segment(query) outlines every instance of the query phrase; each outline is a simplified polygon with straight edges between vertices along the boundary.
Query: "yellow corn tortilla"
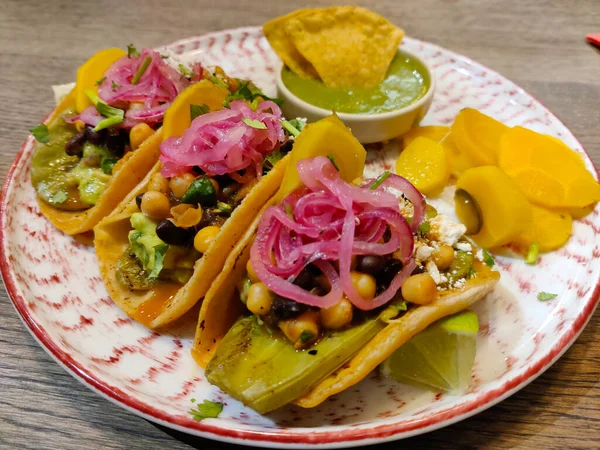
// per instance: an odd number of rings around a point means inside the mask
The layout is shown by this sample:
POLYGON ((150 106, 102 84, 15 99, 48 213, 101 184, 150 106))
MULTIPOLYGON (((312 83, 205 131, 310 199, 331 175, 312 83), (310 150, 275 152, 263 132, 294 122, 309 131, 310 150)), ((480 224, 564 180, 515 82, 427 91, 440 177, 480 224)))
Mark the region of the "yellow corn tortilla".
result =
POLYGON ((218 276, 228 256, 269 198, 278 190, 290 157, 288 155, 276 164, 270 172, 261 178, 227 220, 205 254, 196 261, 191 279, 183 286, 172 283, 164 283, 146 291, 131 291, 119 283, 116 278, 117 262, 129 245, 128 234, 131 229, 130 218, 132 214, 139 211, 135 201, 137 195, 146 192, 151 175, 160 171, 161 163, 157 163, 154 167, 136 188, 128 194, 115 211, 105 218, 94 228, 95 238, 94 243, 99 263, 100 272, 111 298, 124 312, 134 319, 139 320, 140 307, 152 301, 160 311, 152 320, 144 324, 152 328, 161 327, 176 320, 192 308, 206 293, 214 279, 218 276))
MULTIPOLYGON (((137 149, 124 155, 114 166, 112 178, 94 206, 82 211, 70 211, 58 209, 47 203, 38 197, 38 204, 41 211, 56 228, 69 235, 74 235, 90 231, 102 218, 106 216, 123 200, 124 196, 140 182, 157 162, 160 155, 159 146, 162 140, 162 132, 160 128, 137 149)), ((60 103, 45 123, 49 124, 66 109, 74 105, 75 101, 75 94, 73 89, 60 103)))

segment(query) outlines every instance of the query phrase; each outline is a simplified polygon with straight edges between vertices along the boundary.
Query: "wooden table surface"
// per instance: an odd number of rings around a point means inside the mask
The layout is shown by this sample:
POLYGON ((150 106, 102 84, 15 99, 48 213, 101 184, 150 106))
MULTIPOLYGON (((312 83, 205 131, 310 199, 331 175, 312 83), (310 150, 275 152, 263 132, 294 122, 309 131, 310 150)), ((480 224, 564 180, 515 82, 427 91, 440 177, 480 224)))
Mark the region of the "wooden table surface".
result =
MULTIPOLYGON (((265 1, 130 1, 0 0, 0 180, 5 176, 30 127, 38 123, 54 105, 50 85, 73 80, 77 66, 98 49, 134 43, 139 46, 155 46, 190 36, 227 28, 262 24, 267 20, 304 5, 291 0, 265 1)), ((560 117, 584 145, 596 164, 600 166, 600 52, 584 42, 585 33, 600 32, 600 0, 497 0, 380 0, 359 3, 371 7, 405 29, 408 35, 440 45, 467 56, 499 72, 529 91, 560 117)), ((171 448, 232 448, 229 446, 192 438, 156 426, 102 399, 74 380, 41 349, 22 325, 2 286, 0 290, 0 448, 65 449, 92 448, 131 449, 171 448)), ((597 312, 572 348, 540 378, 504 402, 472 418, 430 434, 380 448, 459 448, 464 449, 487 448, 551 449, 600 448, 600 316, 597 312)), ((315 7, 339 2, 308 2, 315 7)))

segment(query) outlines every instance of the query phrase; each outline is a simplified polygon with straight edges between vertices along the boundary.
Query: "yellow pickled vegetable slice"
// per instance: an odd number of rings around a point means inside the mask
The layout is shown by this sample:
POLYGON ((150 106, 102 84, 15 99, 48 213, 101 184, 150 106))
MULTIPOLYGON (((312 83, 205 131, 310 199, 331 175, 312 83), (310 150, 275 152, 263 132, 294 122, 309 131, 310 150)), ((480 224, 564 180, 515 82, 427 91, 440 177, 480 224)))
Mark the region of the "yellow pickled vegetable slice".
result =
POLYGON ((594 179, 590 173, 586 171, 588 175, 572 180, 567 187, 565 202, 564 206, 574 208, 581 208, 592 203, 600 202, 600 184, 594 179))
POLYGON ((520 189, 530 202, 549 208, 564 206, 566 193, 563 185, 557 180, 536 168, 531 167, 522 169, 514 174, 513 179, 520 189))
POLYGON ((364 148, 334 113, 316 122, 307 125, 296 139, 291 153, 291 157, 278 194, 278 198, 282 199, 286 196, 302 186, 297 169, 297 161, 318 156, 331 156, 334 160, 339 169, 341 177, 347 182, 351 182, 358 177, 362 176, 366 157, 366 152, 364 148))
POLYGON ((107 69, 116 61, 127 54, 124 50, 117 48, 109 48, 98 52, 89 59, 78 69, 76 79, 75 93, 76 109, 80 113, 89 106, 93 104, 84 91, 90 90, 96 93, 98 88, 96 84, 104 75, 107 69))
POLYGON ((591 204, 583 207, 561 208, 555 209, 556 212, 569 214, 573 219, 578 220, 583 218, 590 214, 596 207, 596 202, 591 204))
POLYGON ((500 141, 502 136, 509 128, 500 122, 474 109, 466 108, 459 113, 451 127, 451 135, 456 146, 463 153, 476 165, 492 165, 497 163, 500 147, 500 141))
POLYGON ((432 140, 436 142, 441 142, 444 137, 450 133, 450 127, 444 126, 419 126, 411 129, 406 133, 402 136, 403 143, 403 147, 406 148, 414 140, 419 137, 423 137, 432 140))
POLYGON ((455 145, 451 135, 449 133, 440 143, 444 148, 446 150, 450 172, 456 176, 458 176, 467 169, 475 166, 475 164, 468 158, 466 154, 462 153, 455 145))
POLYGON ((227 89, 218 86, 207 80, 203 80, 186 88, 173 102, 166 111, 162 127, 164 139, 174 136, 182 136, 184 131, 189 128, 191 123, 190 106, 194 104, 198 106, 207 105, 210 111, 215 111, 223 108, 223 101, 229 93, 227 89))
MULTIPOLYGON (((494 166, 482 166, 466 170, 458 179, 456 185, 457 191, 461 189, 466 191, 474 199, 478 206, 481 214, 481 227, 478 233, 471 236, 479 245, 485 248, 491 248, 501 246, 511 242, 529 228, 532 220, 532 207, 514 181, 500 169, 494 166)), ((456 213, 461 218, 460 210, 456 213)))
POLYGON ((435 194, 441 190, 448 182, 450 173, 448 165, 446 152, 442 146, 434 141, 423 137, 419 137, 412 141, 410 145, 404 149, 398 158, 396 164, 396 173, 410 181, 416 188, 424 194, 429 195, 435 194))
POLYGON ((563 246, 570 238, 572 226, 572 219, 569 214, 552 211, 532 204, 532 219, 531 226, 515 239, 515 242, 521 251, 526 252, 533 242, 538 242, 540 251, 546 252, 555 250, 563 246))

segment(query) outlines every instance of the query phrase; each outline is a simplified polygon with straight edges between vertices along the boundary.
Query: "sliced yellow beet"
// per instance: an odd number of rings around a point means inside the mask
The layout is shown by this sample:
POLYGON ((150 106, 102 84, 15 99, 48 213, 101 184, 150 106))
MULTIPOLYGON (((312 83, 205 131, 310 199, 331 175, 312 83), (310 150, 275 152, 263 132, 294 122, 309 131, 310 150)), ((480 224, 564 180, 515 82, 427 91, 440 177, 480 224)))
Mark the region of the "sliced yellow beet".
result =
POLYGON ((174 100, 165 113, 163 124, 163 133, 164 139, 174 136, 182 136, 184 131, 189 128, 191 123, 190 106, 195 105, 199 106, 206 105, 210 111, 215 111, 223 108, 223 101, 229 93, 227 89, 216 85, 208 80, 203 80, 190 86, 186 89, 174 100))
POLYGON ((457 116, 451 127, 451 135, 456 146, 463 153, 476 165, 492 165, 497 163, 500 147, 501 136, 510 128, 500 122, 474 109, 468 108, 464 108, 457 116))
POLYGON ((543 207, 532 205, 532 217, 531 226, 516 238, 515 242, 522 252, 526 252, 530 245, 534 242, 540 243, 540 251, 546 252, 555 250, 563 246, 570 238, 572 226, 572 218, 568 213, 552 211, 543 207))
POLYGON ((318 156, 332 156, 339 169, 341 177, 347 182, 351 182, 363 174, 366 155, 365 149, 336 115, 332 114, 316 122, 307 125, 296 139, 291 153, 291 157, 278 194, 278 198, 282 199, 286 196, 302 186, 297 169, 297 161, 318 156))
POLYGON ((422 137, 430 139, 436 142, 440 142, 444 137, 450 133, 450 127, 444 126, 419 126, 411 129, 406 133, 402 136, 403 144, 403 148, 406 148, 413 141, 418 137, 422 137))
MULTIPOLYGON (((466 170, 458 179, 456 184, 457 192, 464 189, 475 201, 481 215, 481 227, 478 233, 471 236, 479 245, 485 248, 492 248, 507 244, 523 233, 531 225, 532 207, 513 180, 500 169, 494 166, 482 166, 466 170)), ((457 214, 461 222, 465 220, 463 212, 457 208, 457 214)))
POLYGON ((476 166, 468 157, 457 148, 452 139, 452 135, 446 135, 440 143, 446 151, 448 160, 449 168, 452 175, 459 176, 463 172, 469 168, 476 166))
POLYGON ((549 208, 556 208, 564 206, 566 193, 563 185, 552 177, 541 171, 535 168, 526 168, 519 171, 512 177, 522 192, 530 202, 549 208))
POLYGON ((396 162, 396 173, 410 181, 416 188, 424 194, 429 195, 435 194, 441 190, 448 182, 450 173, 446 153, 442 145, 432 140, 422 137, 418 137, 407 147, 401 153, 396 162))
POLYGON ((565 207, 576 208, 581 208, 592 203, 600 202, 600 184, 592 177, 590 173, 586 171, 588 175, 572 180, 567 187, 564 205, 565 207))
POLYGON ((84 91, 90 90, 96 93, 98 88, 96 84, 104 75, 107 69, 116 61, 127 54, 124 50, 117 48, 109 48, 98 52, 89 59, 78 69, 76 79, 75 92, 76 110, 80 113, 85 109, 93 104, 84 91))
POLYGON ((597 203, 593 203, 583 207, 561 208, 553 210, 558 213, 565 213, 570 215, 574 220, 578 220, 583 218, 590 214, 595 208, 597 203))

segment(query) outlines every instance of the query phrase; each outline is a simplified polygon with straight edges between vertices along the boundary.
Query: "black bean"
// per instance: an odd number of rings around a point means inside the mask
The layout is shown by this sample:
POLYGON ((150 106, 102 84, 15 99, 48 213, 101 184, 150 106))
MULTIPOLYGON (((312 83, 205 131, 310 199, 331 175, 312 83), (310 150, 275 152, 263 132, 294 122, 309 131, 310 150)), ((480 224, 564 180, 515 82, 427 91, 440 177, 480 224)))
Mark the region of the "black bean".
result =
POLYGON ((136 204, 140 210, 141 208, 141 206, 142 198, 144 194, 142 193, 143 194, 138 194, 136 197, 136 204))
POLYGON ((270 312, 278 322, 280 320, 285 320, 289 319, 294 318, 305 312, 308 308, 306 305, 298 303, 298 302, 278 296, 276 296, 272 303, 270 312))
POLYGON ((357 271, 370 274, 375 275, 380 272, 383 268, 385 264, 385 257, 378 255, 365 255, 357 257, 357 271))
POLYGON ((112 152, 118 156, 123 155, 125 147, 129 142, 129 138, 127 132, 123 132, 119 130, 113 130, 109 129, 104 142, 105 146, 112 152))
POLYGON ((202 218, 200 222, 197 226, 198 231, 199 230, 208 226, 222 226, 227 219, 227 216, 220 214, 214 213, 212 208, 208 208, 203 210, 202 218))
POLYGON ((78 155, 82 155, 83 151, 83 145, 86 139, 86 133, 82 131, 74 135, 66 142, 65 147, 66 154, 71 156, 78 155))
POLYGON ((297 275, 293 282, 296 285, 308 291, 310 291, 315 285, 316 280, 313 274, 308 270, 304 269, 297 275))
POLYGON ((177 226, 172 222, 168 220, 163 220, 156 226, 156 235, 164 242, 171 245, 188 245, 193 238, 193 231, 177 226))
POLYGON ((410 274, 413 275, 422 274, 426 272, 426 271, 425 267, 421 265, 422 266, 416 266, 412 273, 410 274))
POLYGON ((85 131, 87 140, 91 143, 95 145, 101 145, 104 141, 106 134, 106 130, 94 131, 93 127, 87 125, 85 131))
POLYGON ((383 269, 375 276, 378 288, 378 290, 382 290, 388 287, 393 279, 399 272, 403 266, 402 262, 394 258, 388 258, 385 262, 383 269))

